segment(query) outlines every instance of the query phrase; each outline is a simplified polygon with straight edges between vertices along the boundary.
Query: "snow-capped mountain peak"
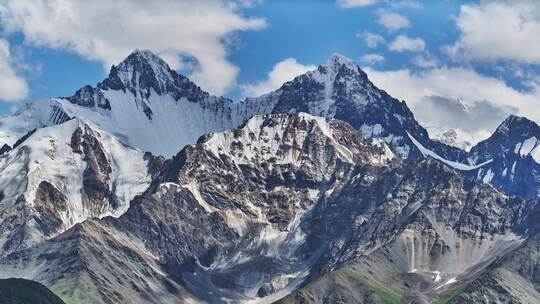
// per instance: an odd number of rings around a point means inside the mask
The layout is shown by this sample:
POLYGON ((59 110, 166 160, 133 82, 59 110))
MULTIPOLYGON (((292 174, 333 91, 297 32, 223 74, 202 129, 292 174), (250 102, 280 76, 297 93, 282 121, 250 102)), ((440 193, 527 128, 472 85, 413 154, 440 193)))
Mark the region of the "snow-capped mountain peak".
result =
POLYGON ((471 159, 481 162, 490 159, 494 159, 493 163, 479 170, 476 174, 476 179, 481 180, 485 183, 490 183, 498 187, 508 194, 519 195, 526 197, 536 197, 540 196, 540 191, 538 187, 540 172, 540 126, 527 118, 511 115, 503 121, 492 135, 487 139, 480 142, 470 150, 471 159))
POLYGON ((135 50, 123 61, 118 65, 111 68, 109 78, 118 78, 119 80, 125 88, 135 89, 140 88, 142 89, 150 87, 158 94, 162 94, 167 91, 167 84, 174 82, 177 75, 170 69, 169 65, 158 56, 148 50, 135 50))
POLYGON ((492 153, 496 151, 503 153, 514 150, 515 145, 533 137, 540 138, 540 126, 534 122, 524 117, 520 117, 515 115, 510 115, 499 125, 494 133, 487 139, 477 144, 472 150, 473 153, 488 153, 486 152, 492 153))
POLYGON ((152 118, 152 109, 148 103, 151 96, 164 96, 169 95, 176 101, 184 98, 190 102, 200 102, 210 97, 210 95, 184 76, 171 69, 167 63, 155 54, 148 50, 135 50, 121 62, 117 65, 112 66, 108 77, 94 87, 88 85, 80 89, 72 96, 64 98, 73 104, 89 108, 99 108, 107 110, 111 110, 112 97, 110 92, 119 91, 129 95, 129 98, 133 99, 139 109, 150 119, 152 118))
POLYGON ((459 97, 455 100, 455 102, 458 106, 459 107, 463 110, 465 111, 469 110, 469 106, 467 104, 464 100, 463 98, 459 97))
POLYGON ((540 127, 534 122, 524 117, 513 115, 509 115, 499 126, 494 133, 501 134, 509 133, 507 132, 515 133, 515 135, 520 135, 518 134, 526 135, 530 133, 536 133, 540 132, 540 127))
POLYGON ((361 70, 357 64, 351 59, 343 55, 337 53, 333 53, 322 66, 329 69, 330 71, 334 71, 336 72, 336 74, 339 69, 344 67, 348 70, 355 72, 360 72, 361 70))
POLYGON ((206 98, 210 95, 203 91, 186 77, 171 69, 165 61, 155 54, 148 50, 136 50, 123 61, 116 66, 112 66, 109 77, 97 86, 102 89, 123 90, 128 90, 138 97, 147 99, 153 93, 160 95, 171 94, 175 100, 185 97, 190 101, 195 102, 202 98, 206 98))
MULTIPOLYGON (((4 153, 20 138, 33 129, 58 123, 70 117, 82 117, 134 147, 166 156, 172 156, 186 145, 195 143, 199 136, 211 132, 218 132, 237 127, 255 114, 304 112, 313 115, 340 119, 347 122, 366 137, 381 139, 391 146, 401 157, 414 159, 425 156, 425 149, 449 163, 457 163, 474 167, 492 160, 496 163, 496 155, 515 150, 515 145, 533 137, 540 138, 533 122, 512 115, 499 128, 488 142, 489 147, 482 147, 486 143, 479 143, 478 147, 469 151, 455 142, 454 134, 445 134, 442 141, 430 138, 426 129, 419 124, 405 102, 396 99, 374 85, 354 61, 342 55, 334 54, 316 69, 299 76, 285 83, 277 90, 261 96, 238 102, 222 97, 212 96, 185 77, 172 70, 163 60, 148 50, 136 50, 123 61, 112 68, 109 77, 94 86, 84 86, 71 97, 53 99, 47 107, 30 106, 39 110, 39 115, 32 117, 19 113, 10 118, 0 118, 0 153, 4 153)), ((486 179, 502 189, 506 189, 503 182, 496 179, 486 179)), ((456 103, 466 110, 467 105, 460 99, 455 99, 456 103)), ((478 179, 483 180, 480 174, 470 171, 478 179)), ((513 164, 504 164, 504 169, 513 164)), ((511 193, 524 194, 517 190, 511 193)))

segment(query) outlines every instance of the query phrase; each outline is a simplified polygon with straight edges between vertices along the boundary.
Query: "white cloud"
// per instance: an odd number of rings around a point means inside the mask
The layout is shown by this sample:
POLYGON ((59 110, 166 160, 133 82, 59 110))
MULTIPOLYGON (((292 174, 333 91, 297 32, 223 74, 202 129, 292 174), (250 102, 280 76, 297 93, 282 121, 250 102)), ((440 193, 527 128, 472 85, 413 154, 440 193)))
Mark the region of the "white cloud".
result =
POLYGON ((297 76, 303 74, 308 71, 317 69, 315 65, 305 65, 298 63, 296 59, 292 58, 288 58, 274 65, 272 70, 268 74, 266 80, 251 84, 242 86, 243 92, 245 96, 257 96, 268 93, 280 87, 284 83, 293 79, 297 76))
POLYGON ((389 45, 389 49, 393 51, 401 52, 404 51, 409 51, 416 52, 423 51, 425 48, 426 44, 424 40, 420 38, 411 38, 406 35, 398 35, 393 42, 389 45))
POLYGON ((366 32, 358 33, 357 32, 356 37, 364 39, 364 41, 369 48, 375 48, 380 44, 381 44, 385 43, 385 39, 380 35, 373 33, 365 31, 366 32))
POLYGON ((386 28, 391 31, 395 31, 403 28, 407 28, 410 27, 410 21, 406 18, 403 16, 396 13, 386 12, 382 12, 380 15, 378 20, 379 24, 380 24, 386 28))
POLYGON ((393 7, 396 8, 407 8, 420 9, 422 8, 422 4, 420 2, 413 0, 403 0, 399 1, 393 0, 395 1, 388 1, 388 4, 393 7))
POLYGON ((0 5, 0 22, 8 33, 22 32, 26 43, 36 46, 69 51, 80 55, 88 59, 100 61, 107 67, 120 61, 136 48, 146 48, 165 55, 173 67, 179 67, 182 56, 192 56, 199 62, 191 77, 202 87, 216 94, 222 94, 233 86, 239 69, 227 60, 228 46, 226 42, 231 35, 238 31, 258 30, 266 26, 265 20, 243 17, 239 11, 244 4, 250 5, 252 1, 225 2, 216 0, 202 1, 183 1, 165 0, 161 1, 123 0, 110 1, 106 0, 87 1, 83 0, 57 0, 53 1, 33 0, 9 0, 0 5))
POLYGON ((349 8, 366 6, 374 4, 378 2, 378 0, 337 0, 338 5, 345 8, 349 8))
POLYGON ((362 57, 362 61, 368 64, 372 64, 382 62, 386 59, 381 55, 379 54, 367 54, 363 56, 362 57))
MULTIPOLYGON (((390 71, 379 71, 371 69, 366 70, 370 78, 378 87, 383 88, 393 96, 406 101, 410 108, 414 110, 425 105, 425 99, 436 96, 455 100, 460 97, 473 107, 477 105, 481 107, 483 102, 487 102, 492 106, 501 110, 508 114, 514 112, 518 114, 540 122, 540 113, 537 109, 540 98, 540 85, 531 82, 530 91, 521 91, 509 86, 501 79, 480 74, 469 68, 457 68, 441 67, 416 73, 406 69, 390 71)), ((471 134, 473 138, 480 139, 479 134, 490 134, 494 129, 483 129, 479 127, 477 131, 462 130, 471 134)), ((420 121, 426 125, 437 125, 441 123, 433 116, 431 121, 420 121)), ((495 118, 500 120, 500 114, 495 118)), ((456 121, 459 127, 460 121, 456 121)))
POLYGON ((432 68, 437 67, 439 63, 437 59, 428 53, 416 56, 412 59, 412 63, 417 66, 421 68, 432 68))
POLYGON ((27 96, 28 92, 28 87, 26 81, 22 78, 16 75, 16 70, 12 67, 16 64, 13 61, 10 50, 10 45, 8 41, 4 39, 0 39, 0 99, 7 102, 12 102, 17 101, 27 96))
POLYGON ((540 20, 540 2, 536 1, 484 1, 479 4, 462 5, 456 21, 460 36, 456 43, 444 49, 456 60, 482 60, 486 61, 501 60, 513 60, 522 63, 540 64, 540 20))

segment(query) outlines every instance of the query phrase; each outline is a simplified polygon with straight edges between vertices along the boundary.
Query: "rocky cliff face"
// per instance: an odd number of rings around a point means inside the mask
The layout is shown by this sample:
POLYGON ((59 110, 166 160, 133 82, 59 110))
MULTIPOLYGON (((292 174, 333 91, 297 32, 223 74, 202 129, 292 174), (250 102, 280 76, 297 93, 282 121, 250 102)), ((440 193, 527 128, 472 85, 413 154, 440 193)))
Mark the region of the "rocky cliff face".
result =
MULTIPOLYGON (((499 282, 506 288, 498 288, 485 283, 490 297, 483 297, 488 293, 478 289, 478 285, 487 277, 491 280, 493 270, 502 258, 511 259, 529 245, 528 237, 539 227, 531 222, 537 215, 538 201, 525 201, 505 196, 489 187, 482 187, 436 163, 423 161, 417 164, 390 170, 389 175, 367 188, 363 185, 356 185, 349 194, 345 191, 340 194, 342 200, 352 205, 346 209, 352 217, 346 217, 339 212, 327 222, 321 222, 328 214, 327 210, 322 212, 317 224, 335 233, 314 233, 315 236, 330 235, 328 241, 334 243, 327 255, 330 259, 321 269, 321 274, 331 271, 285 298, 280 303, 399 303, 434 303, 452 299, 453 303, 492 303, 489 299, 499 299, 495 303, 509 303, 505 299, 512 299, 522 303, 535 303, 533 294, 528 298, 520 293, 536 283, 530 276, 520 281, 507 277, 498 277, 499 282), (363 198, 377 202, 370 208, 363 198), (348 231, 343 236, 334 234, 348 231)), ((522 270, 531 268, 523 265, 522 270)), ((336 204, 342 208, 344 204, 336 204)))

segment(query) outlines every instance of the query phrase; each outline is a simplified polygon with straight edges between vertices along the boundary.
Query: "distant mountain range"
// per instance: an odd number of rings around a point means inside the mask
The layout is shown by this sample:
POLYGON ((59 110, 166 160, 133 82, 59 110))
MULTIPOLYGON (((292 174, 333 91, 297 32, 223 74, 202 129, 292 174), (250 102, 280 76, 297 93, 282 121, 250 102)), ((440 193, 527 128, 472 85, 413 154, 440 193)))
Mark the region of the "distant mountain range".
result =
POLYGON ((0 277, 22 277, 43 283, 67 303, 272 303, 429 303, 439 301, 455 303, 539 303, 540 286, 535 275, 539 258, 536 253, 540 194, 540 126, 524 117, 509 116, 490 137, 465 151, 452 141, 431 139, 406 105, 375 86, 355 62, 336 53, 315 70, 299 76, 267 94, 238 102, 210 95, 148 50, 136 50, 111 70, 109 76, 94 87, 85 86, 69 97, 30 102, 0 121, 0 277))

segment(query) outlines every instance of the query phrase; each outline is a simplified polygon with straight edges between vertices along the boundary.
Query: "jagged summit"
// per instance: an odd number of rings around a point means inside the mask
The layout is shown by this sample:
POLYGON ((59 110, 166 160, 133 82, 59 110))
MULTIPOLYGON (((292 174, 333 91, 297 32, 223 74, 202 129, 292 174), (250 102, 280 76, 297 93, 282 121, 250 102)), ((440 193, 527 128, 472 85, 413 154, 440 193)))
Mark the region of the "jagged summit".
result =
POLYGON ((359 136, 358 132, 347 123, 333 119, 314 116, 304 113, 295 113, 293 114, 268 114, 254 116, 237 129, 215 134, 205 135, 198 140, 202 143, 218 157, 229 156, 239 164, 248 164, 266 162, 270 161, 275 164, 290 164, 300 165, 322 155, 316 153, 312 155, 307 150, 311 149, 310 143, 320 140, 324 144, 328 139, 331 144, 324 150, 333 149, 334 153, 341 161, 349 163, 369 163, 374 165, 387 164, 396 157, 388 146, 381 140, 365 139, 359 136))
POLYGON ((147 67, 152 69, 156 72, 168 72, 170 69, 169 65, 159 56, 151 51, 147 49, 136 49, 131 53, 122 61, 118 64, 112 66, 122 69, 127 69, 131 68, 133 69, 137 69, 141 67, 147 67))
POLYGON ((128 56, 119 64, 111 68, 109 78, 114 78, 118 77, 124 87, 134 87, 138 85, 142 86, 149 85, 153 87, 158 93, 162 93, 166 91, 166 86, 168 82, 174 82, 174 79, 179 75, 171 70, 168 64, 158 56, 149 50, 141 50, 137 49, 128 56))
POLYGON ((491 159, 493 160, 489 165, 479 171, 476 175, 479 180, 496 185, 509 194, 527 197, 536 197, 540 196, 540 189, 538 186, 538 176, 540 176, 540 127, 534 122, 524 117, 520 117, 515 115, 511 115, 503 121, 492 135, 487 139, 480 142, 470 150, 471 158, 481 162, 491 159))
POLYGON ((540 139, 540 126, 527 118, 514 115, 510 115, 499 125, 494 133, 487 139, 481 142, 471 151, 474 152, 479 150, 492 151, 497 147, 503 147, 509 151, 513 150, 515 145, 527 139, 532 138, 540 139))
POLYGON ((345 56, 338 53, 333 53, 326 61, 322 66, 328 68, 334 69, 338 69, 342 67, 344 67, 351 71, 360 72, 361 70, 355 61, 345 56))
MULTIPOLYGON (((102 109, 111 110, 111 102, 106 91, 120 91, 131 94, 133 99, 138 100, 148 100, 152 94, 160 96, 169 95, 176 101, 182 98, 186 98, 189 102, 199 102, 211 96, 186 77, 171 69, 167 63, 157 55, 149 50, 144 50, 136 49, 121 62, 117 65, 112 66, 108 77, 94 87, 87 85, 80 89, 72 96, 63 98, 74 104, 89 108, 97 107, 102 109)), ((152 109, 146 102, 139 102, 138 108, 142 109, 147 117, 151 119, 152 113, 152 109)))
POLYGON ((198 86, 192 82, 186 77, 171 69, 165 61, 155 54, 148 50, 141 50, 137 49, 116 66, 112 66, 109 77, 97 86, 104 89, 121 90, 127 90, 133 93, 133 95, 148 99, 152 93, 159 95, 171 94, 175 100, 185 97, 190 101, 196 102, 198 99, 210 96, 198 86))
POLYGON ((496 133, 505 133, 509 131, 522 133, 524 135, 531 133, 536 133, 540 132, 540 126, 535 122, 528 119, 529 118, 513 115, 509 115, 499 126, 496 130, 496 133))
POLYGON ((169 67, 169 65, 159 56, 150 50, 148 49, 135 49, 132 53, 125 58, 119 65, 130 62, 138 61, 151 63, 152 62, 161 65, 165 67, 169 67))

